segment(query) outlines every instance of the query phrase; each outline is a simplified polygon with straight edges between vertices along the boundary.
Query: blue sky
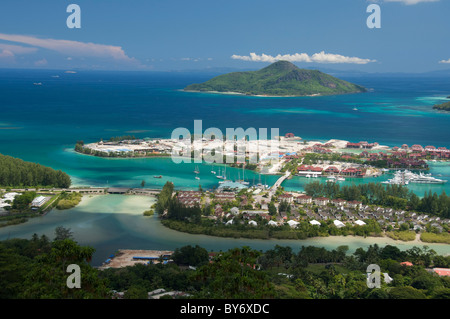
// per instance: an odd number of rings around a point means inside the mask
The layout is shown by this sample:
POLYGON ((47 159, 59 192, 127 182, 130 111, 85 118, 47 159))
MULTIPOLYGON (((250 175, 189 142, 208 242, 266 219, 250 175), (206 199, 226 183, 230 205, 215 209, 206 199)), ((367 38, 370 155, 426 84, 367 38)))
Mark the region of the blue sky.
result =
POLYGON ((300 67, 318 67, 342 70, 357 70, 369 72, 421 72, 450 69, 450 18, 450 0, 289 0, 268 1, 264 0, 193 1, 115 0, 38 0, 2 0, 0 6, 0 68, 92 69, 109 70, 152 70, 159 71, 216 68, 235 68, 258 69, 280 58, 290 59, 300 67), (66 25, 67 14, 66 9, 71 2, 81 6, 81 29, 69 29, 66 25), (366 24, 367 14, 366 9, 370 3, 377 3, 381 8, 381 29, 369 29, 366 24))

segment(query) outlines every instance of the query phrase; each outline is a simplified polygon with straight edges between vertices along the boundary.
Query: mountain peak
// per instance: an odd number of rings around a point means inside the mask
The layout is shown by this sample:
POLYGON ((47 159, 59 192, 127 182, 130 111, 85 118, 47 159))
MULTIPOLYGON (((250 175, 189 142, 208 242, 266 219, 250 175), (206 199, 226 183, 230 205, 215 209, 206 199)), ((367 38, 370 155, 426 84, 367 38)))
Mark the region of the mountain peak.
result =
POLYGON ((298 70, 299 68, 291 62, 283 60, 282 60, 275 62, 266 67, 261 70, 266 70, 287 71, 298 70))

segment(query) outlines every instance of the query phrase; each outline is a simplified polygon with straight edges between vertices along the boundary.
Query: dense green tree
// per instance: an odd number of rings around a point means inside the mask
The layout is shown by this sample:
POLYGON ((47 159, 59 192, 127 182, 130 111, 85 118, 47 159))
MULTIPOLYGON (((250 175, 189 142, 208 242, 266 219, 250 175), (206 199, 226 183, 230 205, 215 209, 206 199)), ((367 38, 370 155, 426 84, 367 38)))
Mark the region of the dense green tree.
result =
POLYGON ((69 176, 61 171, 57 170, 37 164, 23 161, 23 160, 0 154, 0 186, 18 187, 29 186, 33 187, 36 186, 49 186, 63 188, 68 188, 71 184, 71 180, 69 176))
POLYGON ((133 285, 135 286, 131 286, 124 294, 124 299, 148 299, 148 293, 144 287, 133 285))
POLYGON ((414 289, 416 288, 405 286, 407 287, 395 287, 390 290, 389 291, 389 297, 392 299, 426 299, 426 295, 422 292, 420 290, 414 289))
POLYGON ((91 267, 88 263, 92 257, 94 249, 90 247, 82 247, 70 239, 65 239, 52 242, 51 251, 35 257, 23 283, 24 290, 21 297, 31 299, 52 299, 105 298, 109 297, 106 282, 99 278, 97 269, 91 267), (67 266, 72 264, 79 265, 81 272, 81 288, 67 288, 67 278, 71 275, 67 272, 67 266))
POLYGON ((214 259, 213 263, 200 267, 195 274, 195 280, 204 284, 201 291, 196 295, 199 297, 226 299, 231 298, 241 299, 243 298, 248 299, 271 298, 275 297, 275 290, 266 273, 255 269, 255 263, 260 253, 247 247, 231 249, 227 252, 221 254, 214 259))
POLYGON ((15 198, 12 204, 12 209, 17 210, 23 211, 29 209, 31 203, 36 196, 36 192, 32 191, 27 191, 16 197, 15 198))
POLYGON ((189 246, 184 246, 180 248, 175 249, 175 250, 171 257, 175 263, 183 265, 198 266, 202 265, 207 263, 209 259, 208 251, 205 249, 197 245, 195 247, 188 245, 189 246))

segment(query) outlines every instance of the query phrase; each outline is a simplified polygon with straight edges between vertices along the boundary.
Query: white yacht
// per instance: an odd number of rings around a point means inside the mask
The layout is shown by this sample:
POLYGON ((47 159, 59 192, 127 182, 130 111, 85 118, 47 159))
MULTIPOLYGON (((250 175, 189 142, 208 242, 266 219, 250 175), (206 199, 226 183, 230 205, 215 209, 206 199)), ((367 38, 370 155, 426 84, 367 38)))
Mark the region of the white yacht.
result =
POLYGON ((410 183, 431 184, 442 184, 447 182, 446 180, 438 179, 434 177, 431 176, 431 174, 426 174, 426 175, 421 172, 420 174, 416 174, 407 170, 403 171, 397 171, 394 176, 395 177, 386 181, 381 183, 388 184, 395 184, 406 185, 410 183))

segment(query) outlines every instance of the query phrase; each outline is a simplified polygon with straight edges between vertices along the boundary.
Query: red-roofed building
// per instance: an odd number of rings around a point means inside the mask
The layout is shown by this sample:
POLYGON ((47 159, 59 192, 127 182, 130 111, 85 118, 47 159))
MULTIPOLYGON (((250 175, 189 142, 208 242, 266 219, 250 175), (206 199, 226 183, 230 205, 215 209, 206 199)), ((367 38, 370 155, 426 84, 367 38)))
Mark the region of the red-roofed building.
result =
POLYGON ((343 175, 353 177, 363 177, 364 175, 364 171, 363 173, 362 169, 356 168, 348 168, 341 171, 342 176, 343 175))
POLYGON ((423 147, 421 145, 415 144, 410 148, 414 151, 422 151, 423 149, 423 147))
POLYGON ((348 148, 360 148, 360 143, 354 143, 348 142, 346 146, 348 148))
POLYGON ((315 204, 318 205, 319 205, 323 206, 328 204, 329 203, 329 199, 325 197, 318 197, 313 199, 315 204))
POLYGON ((283 193, 285 194, 282 194, 278 197, 280 201, 287 201, 285 202, 292 203, 293 201, 293 195, 288 193, 283 193))
POLYGON ((305 195, 301 195, 296 198, 297 202, 297 203, 302 204, 311 204, 312 202, 312 197, 310 196, 305 195))
POLYGON ((413 264, 411 262, 407 261, 403 262, 401 262, 400 265, 405 266, 413 266, 413 264))
POLYGON ((433 268, 433 271, 439 275, 440 276, 450 276, 450 269, 448 268, 433 268))
POLYGON ((297 168, 298 173, 304 175, 308 173, 317 174, 321 174, 323 170, 322 168, 318 167, 311 166, 307 165, 302 165, 297 168))
POLYGON ((323 171, 327 174, 339 174, 339 169, 337 167, 333 166, 330 166, 328 167, 323 171))

